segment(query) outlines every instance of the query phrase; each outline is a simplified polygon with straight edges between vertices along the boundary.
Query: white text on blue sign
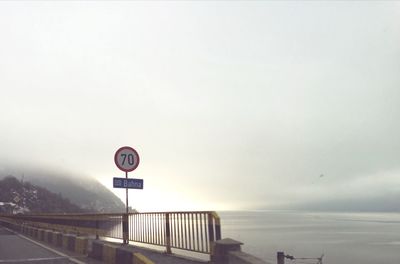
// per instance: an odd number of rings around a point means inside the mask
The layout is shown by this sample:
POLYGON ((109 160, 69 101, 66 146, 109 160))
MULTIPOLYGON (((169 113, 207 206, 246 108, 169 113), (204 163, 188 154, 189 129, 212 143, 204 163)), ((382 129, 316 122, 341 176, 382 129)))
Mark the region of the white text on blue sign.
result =
POLYGON ((134 179, 118 178, 114 177, 113 180, 113 187, 116 188, 120 188, 137 189, 143 189, 143 179, 134 179))

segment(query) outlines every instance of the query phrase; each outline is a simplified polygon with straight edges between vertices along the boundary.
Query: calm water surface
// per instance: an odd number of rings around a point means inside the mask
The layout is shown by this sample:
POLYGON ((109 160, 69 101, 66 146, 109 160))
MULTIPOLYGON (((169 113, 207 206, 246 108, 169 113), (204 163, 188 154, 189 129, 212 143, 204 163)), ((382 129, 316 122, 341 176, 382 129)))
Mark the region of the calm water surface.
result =
MULTIPOLYGON (((400 214, 394 213, 326 213, 294 212, 258 211, 242 212, 219 212, 222 223, 222 236, 238 240, 244 243, 243 250, 272 263, 276 264, 276 251, 282 251, 295 257, 319 257, 324 253, 323 264, 400 264, 400 214)), ((287 264, 303 262, 286 260, 287 264)), ((305 261, 310 264, 318 261, 305 261)))

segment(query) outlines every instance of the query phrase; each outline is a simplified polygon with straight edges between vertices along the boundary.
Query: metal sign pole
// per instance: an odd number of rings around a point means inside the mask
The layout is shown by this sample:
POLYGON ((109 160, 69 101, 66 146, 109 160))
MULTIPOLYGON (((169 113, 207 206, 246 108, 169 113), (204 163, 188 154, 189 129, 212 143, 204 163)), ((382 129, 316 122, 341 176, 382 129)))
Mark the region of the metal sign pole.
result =
MULTIPOLYGON (((124 244, 128 244, 129 242, 129 226, 128 221, 129 217, 128 212, 129 212, 128 207, 128 186, 126 186, 126 212, 123 218, 123 242, 124 244)), ((126 174, 126 179, 128 179, 128 173, 126 170, 125 176, 126 174)))
MULTIPOLYGON (((128 214, 129 213, 128 208, 128 188, 126 188, 126 214, 128 214)), ((126 179, 128 179, 128 172, 124 173, 126 174, 126 179)))

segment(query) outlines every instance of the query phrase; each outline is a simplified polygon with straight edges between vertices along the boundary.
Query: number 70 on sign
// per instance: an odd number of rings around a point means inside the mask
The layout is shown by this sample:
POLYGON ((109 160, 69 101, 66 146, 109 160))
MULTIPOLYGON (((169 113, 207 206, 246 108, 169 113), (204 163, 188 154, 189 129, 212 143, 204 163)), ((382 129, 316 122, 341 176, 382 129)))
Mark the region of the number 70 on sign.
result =
POLYGON ((135 149, 131 148, 132 147, 124 146, 126 147, 122 147, 116 151, 114 158, 115 163, 117 167, 121 170, 126 172, 130 172, 134 170, 138 167, 140 160, 139 156, 135 149))

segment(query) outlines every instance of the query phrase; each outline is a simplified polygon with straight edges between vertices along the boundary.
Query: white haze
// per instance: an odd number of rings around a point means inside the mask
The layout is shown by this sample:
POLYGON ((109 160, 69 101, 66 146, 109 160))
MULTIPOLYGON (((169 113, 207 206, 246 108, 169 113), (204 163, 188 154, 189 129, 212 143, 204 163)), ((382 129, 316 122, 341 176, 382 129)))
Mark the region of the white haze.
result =
MULTIPOLYGON (((24 166, 41 167, 95 177, 112 191, 112 177, 125 176, 113 163, 114 152, 121 146, 130 145, 139 151, 142 163, 130 176, 144 179, 144 191, 130 191, 130 203, 141 210, 288 208, 323 202, 334 203, 354 199, 360 203, 372 197, 395 199, 400 192, 400 73, 400 6, 398 2, 365 2, 319 1, 291 2, 265 1, 133 2, 81 1, 67 2, 19 2, 0 2, 0 164, 5 171, 12 164, 23 170, 24 166)), ((124 200, 124 190, 113 191, 124 200)))

